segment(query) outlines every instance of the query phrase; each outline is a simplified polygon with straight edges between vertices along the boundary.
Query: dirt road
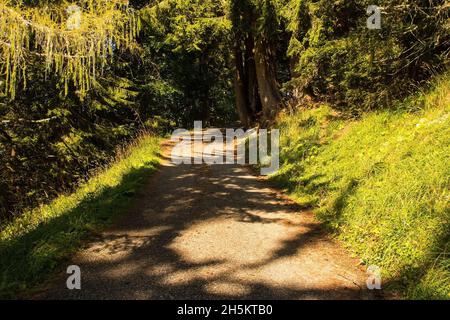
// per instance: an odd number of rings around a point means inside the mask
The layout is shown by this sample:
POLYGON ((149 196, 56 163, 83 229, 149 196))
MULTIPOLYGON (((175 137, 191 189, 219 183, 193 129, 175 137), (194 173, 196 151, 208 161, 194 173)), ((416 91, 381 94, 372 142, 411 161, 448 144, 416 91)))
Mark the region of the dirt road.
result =
POLYGON ((116 224, 73 258, 70 263, 80 266, 82 274, 82 290, 67 290, 65 268, 39 297, 49 299, 219 299, 224 298, 247 299, 364 299, 372 297, 364 284, 367 278, 363 269, 337 244, 331 240, 311 214, 303 211, 287 198, 269 186, 266 181, 258 177, 248 168, 236 165, 171 165, 169 148, 165 148, 165 159, 159 171, 152 177, 147 186, 141 193, 133 209, 116 224))

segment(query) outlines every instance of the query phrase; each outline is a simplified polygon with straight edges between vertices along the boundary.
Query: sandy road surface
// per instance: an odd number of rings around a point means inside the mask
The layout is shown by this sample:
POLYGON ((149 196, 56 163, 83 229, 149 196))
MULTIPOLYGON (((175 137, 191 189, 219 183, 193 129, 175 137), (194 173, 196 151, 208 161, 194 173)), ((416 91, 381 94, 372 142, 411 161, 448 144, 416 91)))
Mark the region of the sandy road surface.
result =
POLYGON ((304 212, 288 199, 270 187, 266 181, 255 176, 248 168, 236 165, 172 165, 170 159, 170 148, 166 146, 165 151, 166 158, 160 169, 150 180, 141 193, 133 209, 114 226, 100 236, 74 257, 71 263, 82 267, 82 290, 69 291, 66 287, 66 275, 63 269, 57 278, 45 288, 38 298, 53 299, 219 299, 223 298, 246 299, 366 299, 372 297, 365 284, 366 276, 364 270, 337 244, 330 240, 310 213, 304 212))

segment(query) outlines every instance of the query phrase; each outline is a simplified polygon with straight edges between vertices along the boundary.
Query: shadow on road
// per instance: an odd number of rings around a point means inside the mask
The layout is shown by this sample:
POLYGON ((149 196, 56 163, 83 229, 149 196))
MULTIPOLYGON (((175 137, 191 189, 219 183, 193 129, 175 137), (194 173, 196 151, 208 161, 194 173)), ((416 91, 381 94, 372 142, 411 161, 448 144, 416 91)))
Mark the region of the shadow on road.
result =
POLYGON ((38 298, 55 299, 366 299, 375 297, 365 287, 365 275, 354 259, 349 258, 346 252, 328 238, 321 226, 310 213, 302 212, 301 208, 268 187, 267 183, 257 178, 246 167, 231 165, 187 165, 173 166, 167 158, 165 163, 141 192, 133 209, 112 228, 95 238, 86 250, 77 255, 70 264, 80 265, 82 272, 82 291, 71 291, 66 289, 64 267, 57 280, 51 282, 42 292, 38 298))

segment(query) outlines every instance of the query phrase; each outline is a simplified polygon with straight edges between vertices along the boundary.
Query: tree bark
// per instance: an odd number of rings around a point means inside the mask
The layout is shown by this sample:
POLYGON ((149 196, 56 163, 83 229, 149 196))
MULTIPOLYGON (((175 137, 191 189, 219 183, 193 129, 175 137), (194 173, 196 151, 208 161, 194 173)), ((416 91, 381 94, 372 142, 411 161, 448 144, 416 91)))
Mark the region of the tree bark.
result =
POLYGON ((276 114, 283 104, 276 77, 276 72, 272 54, 268 46, 264 40, 257 40, 255 44, 255 58, 256 72, 258 85, 264 120, 271 120, 276 114))
POLYGON ((259 93, 258 86, 256 71, 255 58, 254 56, 255 52, 254 37, 251 35, 249 35, 246 40, 245 66, 246 68, 246 77, 248 93, 247 92, 249 103, 249 110, 252 112, 253 120, 256 120, 256 116, 262 109, 259 93))
POLYGON ((250 117, 248 109, 248 103, 247 88, 245 78, 246 78, 245 73, 243 57, 243 53, 237 42, 234 52, 235 58, 235 77, 234 84, 235 88, 236 104, 237 111, 241 122, 243 126, 247 128, 250 124, 250 117))

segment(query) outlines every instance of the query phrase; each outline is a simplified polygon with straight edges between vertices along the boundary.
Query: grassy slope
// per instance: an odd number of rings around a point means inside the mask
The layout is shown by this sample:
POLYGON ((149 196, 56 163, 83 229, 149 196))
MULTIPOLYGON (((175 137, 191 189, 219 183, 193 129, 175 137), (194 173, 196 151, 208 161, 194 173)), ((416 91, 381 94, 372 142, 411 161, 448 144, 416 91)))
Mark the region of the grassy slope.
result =
POLYGON ((127 149, 123 151, 114 164, 94 177, 72 194, 58 198, 50 204, 25 214, 8 225, 4 226, 0 229, 0 297, 9 298, 20 292, 31 288, 37 283, 47 278, 61 261, 76 251, 90 233, 98 231, 112 223, 116 217, 126 211, 138 189, 145 183, 147 177, 154 171, 159 161, 159 139, 151 136, 143 136, 127 149))
POLYGON ((382 267, 385 283, 387 278, 392 286, 400 286, 409 298, 450 299, 450 218, 449 204, 450 150, 450 77, 446 76, 437 81, 433 90, 415 96, 404 102, 400 107, 420 106, 421 111, 409 112, 399 110, 371 113, 356 121, 343 120, 327 106, 300 111, 294 115, 282 115, 278 122, 281 132, 281 152, 282 170, 271 179, 287 189, 296 200, 307 207, 315 207, 319 218, 334 230, 343 243, 366 263, 382 267))

